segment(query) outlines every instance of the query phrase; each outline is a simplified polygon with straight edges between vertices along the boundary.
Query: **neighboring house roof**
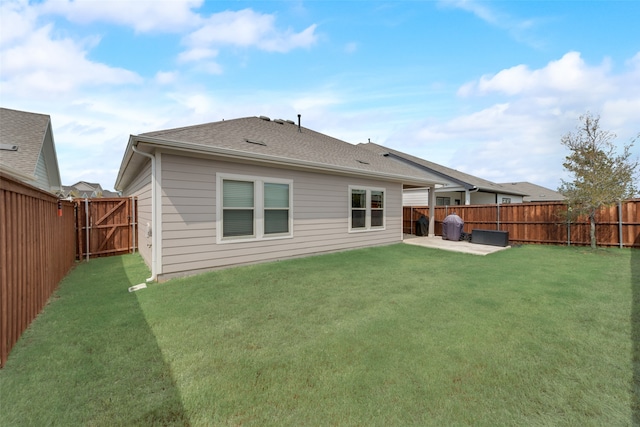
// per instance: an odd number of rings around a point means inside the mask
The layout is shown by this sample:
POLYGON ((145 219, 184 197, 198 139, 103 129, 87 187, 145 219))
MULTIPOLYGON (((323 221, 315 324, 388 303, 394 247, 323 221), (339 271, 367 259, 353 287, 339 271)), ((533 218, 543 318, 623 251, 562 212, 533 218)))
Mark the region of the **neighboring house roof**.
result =
POLYGON ((407 185, 422 186, 445 183, 438 175, 425 171, 418 171, 409 165, 394 161, 358 146, 297 125, 293 121, 273 120, 262 116, 226 120, 198 125, 152 132, 131 136, 116 181, 116 189, 121 189, 129 183, 145 160, 142 156, 135 156, 132 148, 138 144, 202 154, 209 154, 239 160, 249 160, 285 166, 367 176, 374 178, 391 180, 401 182, 407 185))
POLYGON ((102 193, 102 197, 105 198, 114 198, 121 197, 120 193, 111 191, 109 190, 103 190, 102 193))
POLYGON ((566 199, 562 194, 553 190, 528 182, 513 182, 511 183, 502 183, 499 185, 506 187, 512 186, 511 187, 516 190, 528 194, 523 199, 524 202, 532 202, 555 201, 562 201, 566 199))
POLYGON ((91 183, 84 181, 80 181, 76 183, 71 186, 79 191, 91 191, 102 192, 103 190, 100 184, 98 183, 91 183))
POLYGON ((70 186, 63 186, 63 196, 66 197, 91 198, 100 197, 104 198, 117 197, 121 197, 118 193, 107 190, 103 190, 102 186, 98 183, 91 183, 83 181, 80 181, 70 186))
POLYGON ((370 143, 362 143, 358 145, 373 151, 381 155, 388 155, 412 165, 435 174, 450 182, 449 186, 460 186, 467 190, 473 190, 477 189, 480 191, 523 196, 529 194, 510 187, 504 186, 466 173, 431 162, 384 146, 369 142, 370 143))
POLYGON ((21 111, 4 108, 0 108, 0 168, 30 184, 51 192, 55 192, 61 190, 61 182, 50 117, 49 115, 21 111))

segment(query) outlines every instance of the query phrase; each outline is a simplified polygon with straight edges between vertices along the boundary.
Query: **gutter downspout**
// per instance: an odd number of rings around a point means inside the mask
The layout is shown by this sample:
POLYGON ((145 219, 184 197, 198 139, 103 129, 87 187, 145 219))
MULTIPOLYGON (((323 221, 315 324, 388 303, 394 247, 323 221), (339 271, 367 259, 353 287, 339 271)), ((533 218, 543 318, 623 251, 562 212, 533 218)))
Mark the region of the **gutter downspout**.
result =
POLYGON ((159 237, 156 232, 157 226, 156 219, 157 221, 156 214, 157 211, 156 206, 157 195, 156 174, 156 159, 154 155, 140 151, 136 147, 137 144, 131 146, 133 152, 148 158, 151 159, 151 201, 152 233, 151 258, 152 269, 151 267, 152 273, 151 277, 147 278, 145 282, 152 282, 157 280, 157 240, 159 237))

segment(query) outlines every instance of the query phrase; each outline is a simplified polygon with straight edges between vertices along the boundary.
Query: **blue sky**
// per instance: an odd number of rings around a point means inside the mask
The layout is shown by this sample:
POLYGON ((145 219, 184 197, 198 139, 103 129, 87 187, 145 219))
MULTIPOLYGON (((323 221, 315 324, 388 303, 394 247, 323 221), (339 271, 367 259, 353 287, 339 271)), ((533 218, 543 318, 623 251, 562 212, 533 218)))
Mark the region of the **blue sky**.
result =
MULTIPOLYGON (((300 113, 305 126, 352 143, 372 141, 496 182, 529 181, 555 189, 566 176, 561 165, 567 152, 560 142, 562 135, 575 129, 580 115, 588 111, 600 115, 602 127, 616 133, 618 145, 627 144, 640 130, 640 1, 509 1, 479 2, 470 0, 412 1, 230 1, 173 0, 159 1, 46 0, 38 2, 3 0, 0 6, 0 106, 51 115, 63 184, 69 185, 81 180, 101 183, 105 189, 112 189, 129 135, 169 128, 247 116, 264 116, 295 120, 300 113)), ((632 150, 640 156, 640 140, 632 150)))

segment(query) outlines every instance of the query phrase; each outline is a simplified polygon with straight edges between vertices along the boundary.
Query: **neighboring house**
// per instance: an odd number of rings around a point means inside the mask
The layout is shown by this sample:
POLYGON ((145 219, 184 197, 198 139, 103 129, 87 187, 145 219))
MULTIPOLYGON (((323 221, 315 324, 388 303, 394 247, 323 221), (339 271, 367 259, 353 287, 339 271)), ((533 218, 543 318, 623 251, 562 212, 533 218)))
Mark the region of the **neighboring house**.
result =
POLYGON ((434 186, 442 181, 439 177, 373 152, 300 126, 291 121, 273 120, 263 116, 236 119, 130 136, 116 181, 116 190, 121 190, 125 196, 137 196, 140 252, 153 271, 149 280, 159 280, 220 268, 393 243, 402 241, 402 193, 405 188, 434 186))
POLYGON ((52 193, 59 193, 61 189, 61 181, 50 117, 49 115, 20 111, 4 108, 0 108, 0 170, 5 172, 26 183, 52 193))
MULTIPOLYGON (((434 163, 408 154, 369 142, 369 143, 358 145, 372 151, 412 166, 419 170, 433 174, 446 181, 446 184, 435 188, 436 198, 436 205, 459 205, 523 203, 523 198, 529 194, 513 187, 499 184, 434 163)), ((403 206, 423 206, 428 205, 429 190, 425 188, 414 188, 404 190, 403 206)))
POLYGON ((567 198, 558 192, 529 182, 513 182, 511 183, 501 183, 500 185, 504 187, 510 187, 518 191, 529 194, 523 198, 523 202, 534 202, 557 201, 563 201, 567 198))
POLYGON ((103 190, 102 186, 98 183, 89 183, 84 181, 80 181, 70 186, 63 186, 63 197, 67 198, 102 198, 121 197, 118 193, 107 190, 103 190))

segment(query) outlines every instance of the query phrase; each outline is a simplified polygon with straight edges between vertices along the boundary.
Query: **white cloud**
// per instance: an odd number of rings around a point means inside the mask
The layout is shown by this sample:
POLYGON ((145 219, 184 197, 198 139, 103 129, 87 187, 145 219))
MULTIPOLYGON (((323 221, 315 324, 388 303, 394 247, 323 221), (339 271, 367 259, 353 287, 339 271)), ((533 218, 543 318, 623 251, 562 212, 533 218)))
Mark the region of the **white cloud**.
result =
POLYGON ((555 188, 564 174, 562 162, 566 153, 560 142, 562 135, 574 130, 579 116, 587 111, 600 114, 602 127, 617 133, 621 144, 638 133, 640 120, 640 53, 626 63, 627 68, 615 74, 613 65, 607 60, 597 65, 587 64, 578 52, 571 52, 539 69, 532 69, 526 65, 518 65, 478 79, 463 85, 458 91, 472 111, 446 120, 428 120, 416 129, 399 133, 390 137, 388 142, 422 157, 496 182, 527 180, 555 188))
POLYGON ((53 24, 49 24, 40 28, 33 28, 24 38, 14 39, 11 46, 4 45, 0 53, 3 57, 3 68, 2 79, 3 91, 10 93, 36 96, 46 94, 66 92, 83 86, 118 85, 141 82, 141 78, 136 73, 120 68, 112 67, 88 60, 85 45, 95 43, 95 40, 76 41, 69 38, 56 39, 52 37, 53 24))
POLYGON ((25 36, 30 32, 34 25, 37 15, 33 8, 29 7, 28 0, 19 0, 15 1, 4 1, 0 3, 0 28, 3 28, 0 32, 0 47, 12 42, 25 36))
POLYGON ((170 84, 175 82, 178 76, 178 72, 171 72, 159 71, 156 73, 155 80, 156 82, 162 85, 165 85, 170 84))
POLYGON ((192 49, 207 49, 213 46, 221 46, 226 45, 242 47, 253 47, 270 52, 287 52, 298 47, 308 47, 314 44, 317 39, 315 32, 316 26, 312 25, 298 33, 290 29, 283 31, 275 27, 275 15, 261 14, 249 9, 237 11, 229 11, 213 14, 205 20, 202 26, 185 38, 184 43, 192 49))
POLYGON ((214 49, 204 48, 194 48, 187 51, 182 52, 178 57, 178 62, 188 62, 199 61, 215 57, 218 55, 218 51, 214 49))
POLYGON ((123 2, 119 1, 83 0, 47 0, 40 7, 40 12, 64 16, 68 21, 84 24, 89 24, 95 22, 101 22, 112 23, 133 28, 138 32, 156 31, 161 32, 177 32, 196 26, 200 20, 200 16, 192 11, 202 6, 203 0, 174 0, 168 1, 140 0, 123 2))
POLYGON ((505 31, 515 40, 535 48, 539 48, 545 44, 540 37, 534 32, 543 20, 536 18, 517 18, 495 7, 496 3, 491 5, 487 2, 482 2, 474 0, 438 0, 441 6, 458 9, 471 13, 483 21, 492 26, 505 31))
POLYGON ((471 13, 489 24, 496 25, 500 24, 500 19, 499 15, 485 4, 476 2, 471 0, 441 0, 440 3, 445 6, 461 9, 471 13))
POLYGON ((494 92, 510 95, 541 93, 562 93, 582 91, 591 93, 595 92, 604 93, 610 93, 611 87, 606 78, 607 74, 611 69, 609 62, 605 60, 601 65, 594 67, 588 66, 581 57, 580 52, 569 52, 558 60, 549 62, 546 67, 536 70, 530 70, 528 66, 522 64, 501 71, 494 75, 485 75, 478 80, 463 85, 458 92, 461 96, 482 95, 494 92))

